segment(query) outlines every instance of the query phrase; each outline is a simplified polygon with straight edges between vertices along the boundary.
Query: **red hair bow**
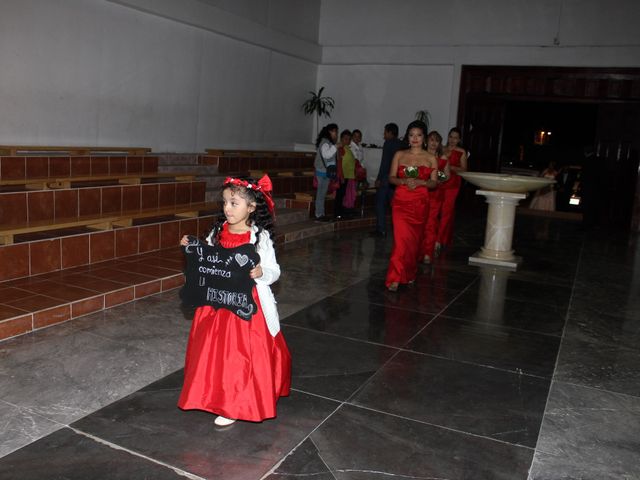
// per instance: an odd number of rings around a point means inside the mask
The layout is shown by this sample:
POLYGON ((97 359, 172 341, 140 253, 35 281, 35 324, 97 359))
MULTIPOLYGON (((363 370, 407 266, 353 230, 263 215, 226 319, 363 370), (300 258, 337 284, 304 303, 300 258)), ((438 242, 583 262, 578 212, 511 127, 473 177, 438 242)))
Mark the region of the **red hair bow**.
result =
POLYGON ((226 178, 223 185, 232 185, 239 186, 256 191, 262 192, 268 209, 270 213, 274 214, 275 206, 271 193, 273 188, 272 183, 268 175, 265 175, 254 184, 246 180, 230 177, 226 178))

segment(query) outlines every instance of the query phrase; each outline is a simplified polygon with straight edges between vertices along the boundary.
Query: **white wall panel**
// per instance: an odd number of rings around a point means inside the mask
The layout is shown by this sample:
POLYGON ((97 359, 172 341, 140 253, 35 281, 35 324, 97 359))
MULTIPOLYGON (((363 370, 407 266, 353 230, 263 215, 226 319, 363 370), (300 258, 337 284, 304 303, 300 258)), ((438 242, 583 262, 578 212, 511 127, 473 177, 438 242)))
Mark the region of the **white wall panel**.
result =
POLYGON ((271 140, 282 146, 290 145, 290 139, 294 138, 303 143, 311 141, 310 134, 313 128, 313 118, 305 116, 301 118, 302 112, 301 105, 308 97, 308 92, 315 89, 318 67, 311 63, 273 52, 271 56, 271 62, 269 76, 269 85, 267 99, 267 116, 264 142, 271 140))
POLYGON ((415 114, 418 110, 427 109, 431 115, 431 129, 436 129, 443 133, 450 128, 450 100, 453 77, 453 67, 449 65, 437 66, 405 65, 401 66, 379 65, 329 65, 319 67, 319 85, 326 86, 326 94, 335 97, 336 107, 331 120, 337 122, 341 130, 358 128, 363 131, 363 142, 381 145, 384 125, 392 121, 398 124, 402 135, 408 123, 415 119, 415 114))
POLYGON ((50 145, 75 144, 152 147, 157 151, 198 151, 205 147, 238 146, 258 148, 306 141, 313 122, 294 107, 295 97, 314 87, 317 69, 315 63, 301 60, 183 23, 103 0, 4 0, 1 5, 0 26, 0 61, 3 67, 0 79, 0 144, 50 145))
POLYGON ((198 147, 221 147, 232 148, 247 144, 260 143, 265 126, 266 116, 266 105, 270 55, 268 50, 240 44, 232 40, 217 36, 208 36, 204 45, 200 91, 198 123, 198 147))

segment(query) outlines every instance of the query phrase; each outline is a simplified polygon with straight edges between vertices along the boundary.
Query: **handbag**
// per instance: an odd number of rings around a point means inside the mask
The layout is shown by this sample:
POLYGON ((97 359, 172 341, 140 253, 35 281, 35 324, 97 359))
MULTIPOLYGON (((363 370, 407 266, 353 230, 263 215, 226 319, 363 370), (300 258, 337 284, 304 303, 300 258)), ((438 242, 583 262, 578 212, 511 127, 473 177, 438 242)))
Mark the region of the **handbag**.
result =
POLYGON ((355 178, 357 182, 362 182, 366 181, 367 176, 367 172, 365 167, 356 159, 355 168, 355 178))
POLYGON ((327 164, 321 153, 319 153, 320 158, 325 168, 326 174, 329 179, 333 179, 337 178, 337 165, 335 164, 327 165, 327 164))
MULTIPOLYGON (((340 187, 340 183, 339 179, 337 177, 330 179, 328 187, 327 192, 328 195, 333 193, 337 191, 340 187)), ((313 188, 317 190, 318 182, 317 177, 315 176, 314 175, 313 182, 313 188)))

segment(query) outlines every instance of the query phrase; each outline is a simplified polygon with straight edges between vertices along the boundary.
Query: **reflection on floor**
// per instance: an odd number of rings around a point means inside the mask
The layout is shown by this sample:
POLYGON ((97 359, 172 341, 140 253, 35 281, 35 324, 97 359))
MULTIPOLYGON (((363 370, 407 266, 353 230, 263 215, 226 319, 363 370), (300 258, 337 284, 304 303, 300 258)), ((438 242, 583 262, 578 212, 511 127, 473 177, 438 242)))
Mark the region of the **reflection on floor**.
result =
POLYGON ((259 424, 240 422, 218 431, 210 414, 176 409, 190 312, 181 312, 175 291, 140 300, 0 344, 0 479, 129 479, 218 478, 238 480, 312 478, 317 480, 395 478, 498 479, 607 479, 640 478, 640 298, 640 250, 634 237, 581 232, 577 223, 521 215, 517 222, 514 246, 525 261, 516 273, 469 266, 466 260, 482 242, 482 219, 459 219, 455 246, 446 251, 433 267, 423 270, 415 286, 390 294, 382 286, 392 240, 369 237, 365 232, 336 233, 287 245, 278 252, 284 275, 275 290, 294 364, 293 393, 279 403, 279 418, 259 424))

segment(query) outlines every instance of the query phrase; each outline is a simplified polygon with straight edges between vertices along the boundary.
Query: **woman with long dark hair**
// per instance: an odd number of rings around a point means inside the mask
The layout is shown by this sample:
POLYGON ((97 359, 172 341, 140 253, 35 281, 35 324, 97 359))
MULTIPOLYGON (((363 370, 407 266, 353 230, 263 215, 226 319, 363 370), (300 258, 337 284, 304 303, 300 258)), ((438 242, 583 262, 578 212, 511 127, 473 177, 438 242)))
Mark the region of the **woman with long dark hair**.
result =
POLYGON ((441 191, 442 199, 442 205, 440 215, 440 219, 435 247, 435 252, 438 253, 442 247, 450 246, 452 242, 456 200, 461 186, 461 178, 457 173, 467 171, 467 152, 462 146, 460 129, 454 127, 449 131, 446 145, 444 146, 443 153, 448 160, 450 172, 450 178, 438 187, 441 191))
POLYGON ((392 202, 392 212, 394 241, 385 284, 390 291, 397 291, 400 284, 411 284, 416 279, 418 259, 421 248, 425 222, 427 218, 429 195, 428 189, 437 187, 437 164, 426 151, 426 125, 420 121, 415 121, 408 125, 406 139, 409 145, 408 149, 399 151, 394 155, 389 174, 389 183, 395 185, 396 189, 392 202))
POLYGON ((316 221, 331 221, 330 217, 325 215, 325 201, 330 181, 337 175, 337 148, 335 144, 338 137, 338 124, 331 123, 322 128, 316 140, 316 156, 314 164, 317 187, 315 203, 315 215, 316 221))
POLYGON ((441 220, 441 214, 444 198, 444 194, 443 185, 448 181, 450 174, 450 168, 448 164, 448 159, 443 155, 442 136, 435 130, 429 133, 427 137, 427 152, 433 160, 437 163, 439 172, 443 172, 443 176, 438 178, 438 186, 430 192, 430 197, 427 220, 423 239, 422 256, 423 263, 430 264, 433 257, 438 237, 438 233, 441 220))

